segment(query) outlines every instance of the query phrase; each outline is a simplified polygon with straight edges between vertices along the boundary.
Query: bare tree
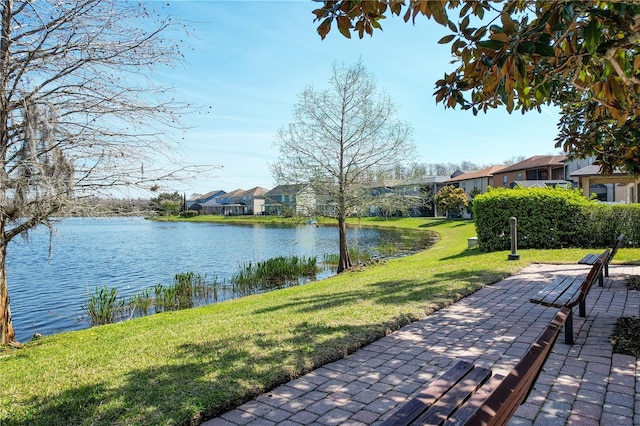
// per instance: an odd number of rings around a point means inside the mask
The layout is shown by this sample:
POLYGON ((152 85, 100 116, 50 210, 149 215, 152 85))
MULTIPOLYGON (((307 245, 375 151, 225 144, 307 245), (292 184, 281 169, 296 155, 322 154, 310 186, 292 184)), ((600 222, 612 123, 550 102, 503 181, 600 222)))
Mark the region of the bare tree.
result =
POLYGON ((276 143, 280 151, 279 161, 271 166, 272 173, 279 183, 307 183, 312 187, 322 206, 323 215, 337 218, 339 231, 339 258, 338 273, 352 267, 348 250, 346 234, 346 220, 348 216, 362 214, 372 196, 371 177, 382 171, 392 175, 398 164, 412 160, 413 145, 410 140, 412 131, 410 125, 397 119, 395 106, 388 95, 377 91, 375 82, 360 61, 349 67, 334 65, 328 88, 320 91, 309 85, 302 93, 294 110, 292 123, 276 132, 276 143))
POLYGON ((117 186, 148 187, 161 180, 175 177, 176 165, 152 167, 151 159, 159 153, 171 152, 172 143, 161 129, 175 125, 179 113, 185 111, 182 105, 164 97, 164 88, 156 87, 148 76, 158 66, 170 66, 180 57, 177 44, 168 37, 174 25, 170 19, 163 18, 138 3, 115 0, 50 0, 28 1, 1 0, 0 22, 0 344, 17 344, 12 324, 6 275, 6 253, 8 242, 38 225, 51 226, 50 218, 64 210, 76 196, 94 195, 117 186))

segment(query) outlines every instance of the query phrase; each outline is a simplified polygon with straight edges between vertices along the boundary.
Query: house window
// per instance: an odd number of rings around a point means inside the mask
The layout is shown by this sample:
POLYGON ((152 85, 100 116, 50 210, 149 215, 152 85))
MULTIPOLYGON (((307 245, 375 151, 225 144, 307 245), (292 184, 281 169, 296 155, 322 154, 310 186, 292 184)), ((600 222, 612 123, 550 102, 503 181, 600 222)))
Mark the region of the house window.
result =
POLYGON ((461 188, 466 191, 466 183, 464 182, 461 183, 461 188))
POLYGON ((518 172, 520 173, 517 173, 517 181, 522 181, 522 173, 518 172))
POLYGON ((478 188, 478 182, 479 181, 475 180, 473 182, 473 188, 476 189, 478 188))
POLYGON ((507 175, 504 175, 503 178, 503 186, 506 187, 507 187, 507 175))

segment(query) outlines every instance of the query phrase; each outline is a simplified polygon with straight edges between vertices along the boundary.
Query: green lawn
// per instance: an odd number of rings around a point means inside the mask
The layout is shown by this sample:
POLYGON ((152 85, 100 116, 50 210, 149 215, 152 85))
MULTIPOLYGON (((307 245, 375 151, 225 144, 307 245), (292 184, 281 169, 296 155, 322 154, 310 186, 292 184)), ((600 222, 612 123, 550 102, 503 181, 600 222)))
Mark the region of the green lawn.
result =
MULTIPOLYGON (((486 285, 494 282, 533 262, 575 263, 587 250, 520 251, 521 261, 507 261, 507 252, 479 253, 477 249, 467 249, 467 238, 475 234, 472 222, 417 218, 389 220, 367 219, 362 224, 427 229, 437 232, 441 239, 433 248, 408 257, 393 260, 310 284, 194 309, 150 316, 121 323, 47 337, 27 344, 23 349, 0 350, 0 425, 103 424, 180 424, 221 413, 273 387, 347 354, 486 285)), ((631 262, 640 259, 640 250, 621 249, 615 260, 631 262)))

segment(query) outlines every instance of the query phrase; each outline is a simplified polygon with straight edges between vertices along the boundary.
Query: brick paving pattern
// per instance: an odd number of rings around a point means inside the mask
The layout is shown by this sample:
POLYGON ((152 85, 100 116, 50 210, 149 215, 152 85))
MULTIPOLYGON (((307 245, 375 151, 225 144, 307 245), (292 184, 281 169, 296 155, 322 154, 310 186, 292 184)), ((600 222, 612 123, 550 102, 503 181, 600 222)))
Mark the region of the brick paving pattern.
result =
MULTIPOLYGON (((373 343, 343 359, 314 370, 203 424, 209 426, 259 425, 348 425, 355 426, 379 424, 397 407, 460 359, 491 369, 493 373, 506 375, 549 323, 558 310, 530 303, 529 298, 557 275, 587 273, 588 267, 569 265, 531 265, 515 275, 485 288, 419 321, 409 325, 373 343)), ((627 291, 625 281, 629 274, 640 275, 640 267, 612 265, 604 287, 593 286, 587 298, 587 318, 580 318, 574 308, 574 331, 577 335, 574 346, 565 345, 562 331, 531 393, 512 418, 509 425, 582 425, 640 425, 640 360, 628 355, 613 354, 609 339, 617 319, 622 316, 640 317, 640 291, 627 291)))

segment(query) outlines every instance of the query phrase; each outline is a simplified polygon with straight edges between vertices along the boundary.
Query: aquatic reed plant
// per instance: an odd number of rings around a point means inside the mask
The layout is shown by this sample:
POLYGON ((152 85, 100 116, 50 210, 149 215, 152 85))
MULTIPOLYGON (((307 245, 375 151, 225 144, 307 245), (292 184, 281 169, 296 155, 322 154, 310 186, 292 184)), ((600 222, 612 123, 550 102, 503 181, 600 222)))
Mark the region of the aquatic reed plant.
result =
POLYGON ((100 289, 96 288, 94 293, 89 300, 86 307, 82 307, 86 311, 92 326, 113 323, 124 313, 125 301, 117 297, 117 290, 114 288, 108 289, 106 285, 100 289))
POLYGON ((138 294, 134 295, 129 301, 129 308, 130 306, 132 316, 135 315, 136 310, 139 311, 139 316, 144 316, 148 315, 150 310, 154 303, 154 300, 151 294, 151 289, 148 288, 138 294))
POLYGON ((277 288, 281 288, 293 284, 298 284, 301 277, 313 277, 318 272, 317 257, 297 257, 297 256, 285 257, 281 256, 256 263, 248 262, 240 266, 238 273, 231 277, 231 282, 233 286, 233 290, 239 294, 248 294, 277 288))
POLYGON ((179 273, 174 276, 174 281, 173 286, 175 290, 175 303, 174 305, 176 309, 187 309, 193 307, 194 300, 194 287, 197 286, 196 280, 203 281, 199 274, 197 277, 192 271, 187 273, 179 273))
POLYGON ((218 289, 219 285, 217 276, 214 276, 213 281, 209 283, 206 282, 206 276, 197 275, 194 280, 193 285, 194 296, 193 296, 196 301, 200 301, 207 304, 213 299, 214 303, 218 301, 218 289))
MULTIPOLYGON (((197 301, 201 299, 204 294, 210 294, 212 291, 206 283, 206 275, 196 274, 192 272, 179 273, 174 276, 173 283, 167 286, 160 284, 154 285, 155 301, 154 305, 156 313, 172 310, 188 309, 194 307, 197 301)), ((215 281, 213 285, 218 285, 215 281)))
MULTIPOLYGON (((372 257, 371 253, 358 247, 349 247, 349 255, 351 259, 353 264, 362 263, 367 263, 371 261, 372 257)), ((328 265, 338 265, 339 261, 339 254, 332 253, 328 254, 325 254, 323 258, 323 262, 328 265)))
POLYGON ((210 299, 218 301, 219 284, 216 277, 212 283, 206 283, 206 275, 196 274, 192 272, 179 273, 174 276, 173 283, 166 286, 160 283, 155 285, 152 289, 148 288, 126 300, 119 298, 115 288, 109 289, 105 286, 101 289, 96 288, 95 293, 87 302, 86 307, 83 307, 92 326, 111 323, 132 318, 136 316, 144 316, 154 313, 192 308, 202 302, 209 303, 210 299), (153 307, 155 312, 150 312, 153 307))
POLYGON ((374 248, 374 251, 382 256, 390 256, 398 254, 401 251, 395 244, 387 242, 388 243, 383 243, 379 245, 374 248))

